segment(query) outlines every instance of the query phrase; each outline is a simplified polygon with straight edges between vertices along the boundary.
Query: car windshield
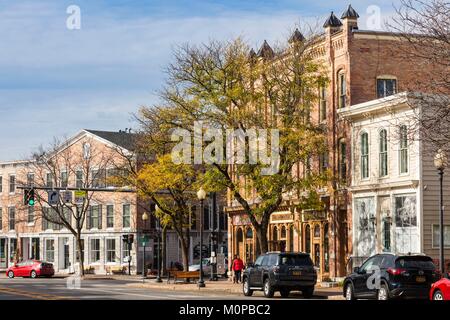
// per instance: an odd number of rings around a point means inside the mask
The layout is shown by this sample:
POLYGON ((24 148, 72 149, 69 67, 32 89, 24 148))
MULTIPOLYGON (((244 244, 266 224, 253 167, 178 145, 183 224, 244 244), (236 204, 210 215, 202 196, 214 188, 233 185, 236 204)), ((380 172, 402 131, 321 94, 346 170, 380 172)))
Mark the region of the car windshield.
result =
POLYGON ((280 257, 280 263, 281 265, 298 266, 312 266, 312 262, 309 256, 307 255, 283 255, 281 256, 280 257))
POLYGON ((431 258, 427 257, 398 257, 396 261, 396 267, 401 268, 422 269, 430 269, 434 270, 435 266, 431 258))

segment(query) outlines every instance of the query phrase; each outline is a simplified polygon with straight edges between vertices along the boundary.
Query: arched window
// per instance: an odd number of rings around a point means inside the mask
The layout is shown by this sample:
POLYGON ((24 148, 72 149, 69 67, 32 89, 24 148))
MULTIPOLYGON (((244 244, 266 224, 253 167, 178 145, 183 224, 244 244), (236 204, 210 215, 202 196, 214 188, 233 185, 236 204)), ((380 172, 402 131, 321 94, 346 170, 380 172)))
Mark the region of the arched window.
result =
POLYGON ((246 234, 246 238, 248 239, 252 239, 253 237, 253 230, 251 228, 247 228, 246 234))
POLYGON ((278 230, 276 226, 274 226, 272 234, 272 239, 273 241, 277 241, 278 239, 278 230))
POLYGON ((242 242, 243 240, 243 233, 241 228, 240 227, 237 231, 237 233, 236 238, 237 242, 242 242))
POLYGON ((339 100, 338 101, 338 107, 340 108, 344 108, 346 105, 346 79, 345 72, 344 70, 340 70, 338 73, 337 78, 338 87, 337 89, 338 93, 337 95, 339 100))
POLYGON ((311 253, 311 232, 310 225, 306 225, 305 230, 305 250, 307 253, 311 253))
POLYGON ((319 225, 315 225, 314 230, 314 236, 315 238, 319 238, 320 236, 320 227, 319 225))
POLYGON ((369 176, 369 151, 368 138, 368 134, 369 133, 365 132, 361 134, 361 140, 360 138, 361 146, 361 175, 362 179, 368 178, 369 176))
POLYGON ((399 157, 400 161, 400 173, 407 173, 408 171, 408 136, 407 129, 406 125, 402 125, 400 128, 400 153, 399 157))
POLYGON ((286 239, 287 234, 286 229, 286 227, 284 226, 282 226, 281 231, 281 237, 279 238, 284 239, 286 239))
POLYGON ((379 173, 380 177, 383 177, 388 175, 388 164, 387 143, 387 132, 385 129, 381 129, 379 133, 379 173))

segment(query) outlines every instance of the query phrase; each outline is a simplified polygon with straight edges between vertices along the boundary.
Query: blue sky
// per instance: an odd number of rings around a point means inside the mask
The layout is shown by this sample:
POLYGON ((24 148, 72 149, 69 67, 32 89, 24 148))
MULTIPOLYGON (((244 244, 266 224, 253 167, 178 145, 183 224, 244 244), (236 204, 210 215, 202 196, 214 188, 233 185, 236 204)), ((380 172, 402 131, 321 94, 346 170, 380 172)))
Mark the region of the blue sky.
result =
MULTIPOLYGON (((29 156, 32 150, 53 140, 55 136, 71 135, 83 128, 106 130, 117 130, 135 126, 131 116, 141 105, 149 106, 157 102, 157 92, 164 80, 164 68, 170 61, 172 47, 186 42, 199 43, 214 39, 228 39, 242 35, 256 50, 265 38, 271 43, 285 39, 291 30, 304 21, 311 23, 322 22, 332 9, 340 16, 350 2, 337 0, 306 1, 300 0, 254 1, 240 0, 172 0, 168 1, 106 0, 44 0, 40 1, 0 0, 0 156, 0 161, 23 159, 29 156), (81 10, 81 30, 70 30, 66 28, 67 15, 66 10, 69 5, 78 5, 81 10)), ((372 4, 380 7, 383 20, 388 19, 393 13, 393 4, 398 0, 355 0, 351 3, 361 16, 360 21, 361 28, 366 29, 367 10, 372 4)))

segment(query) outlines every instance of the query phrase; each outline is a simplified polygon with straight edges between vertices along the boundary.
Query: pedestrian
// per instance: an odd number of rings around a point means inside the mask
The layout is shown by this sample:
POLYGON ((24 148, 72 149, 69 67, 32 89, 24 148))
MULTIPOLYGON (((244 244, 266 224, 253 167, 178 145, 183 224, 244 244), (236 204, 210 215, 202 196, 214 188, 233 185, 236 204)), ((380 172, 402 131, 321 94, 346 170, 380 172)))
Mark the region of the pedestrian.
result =
POLYGON ((232 264, 232 268, 234 275, 233 282, 236 283, 240 283, 241 281, 241 275, 242 271, 244 268, 244 264, 242 260, 240 259, 239 255, 235 255, 232 264))

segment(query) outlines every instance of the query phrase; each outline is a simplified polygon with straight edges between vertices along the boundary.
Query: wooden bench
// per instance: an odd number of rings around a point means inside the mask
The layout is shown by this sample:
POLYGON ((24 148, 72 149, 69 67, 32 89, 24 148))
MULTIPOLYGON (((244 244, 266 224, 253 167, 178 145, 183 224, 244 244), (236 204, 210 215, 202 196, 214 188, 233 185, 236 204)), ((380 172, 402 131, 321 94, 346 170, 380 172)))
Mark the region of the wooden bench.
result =
POLYGON ((171 278, 172 278, 174 283, 176 283, 177 279, 186 279, 184 280, 196 279, 196 280, 200 278, 200 272, 198 271, 169 271, 168 278, 167 282, 169 283, 171 278))
POLYGON ((106 273, 107 275, 118 274, 124 274, 125 272, 126 267, 120 266, 107 266, 106 269, 106 273))

